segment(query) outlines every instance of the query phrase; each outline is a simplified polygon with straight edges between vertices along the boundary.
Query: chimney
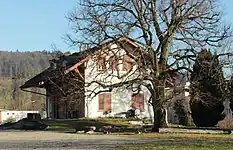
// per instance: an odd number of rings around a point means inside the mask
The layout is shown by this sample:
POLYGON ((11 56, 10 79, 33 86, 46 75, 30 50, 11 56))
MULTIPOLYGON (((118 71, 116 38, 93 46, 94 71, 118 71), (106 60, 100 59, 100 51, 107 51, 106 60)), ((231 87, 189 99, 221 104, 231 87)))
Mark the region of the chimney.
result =
POLYGON ((55 59, 51 59, 53 60, 49 60, 50 66, 50 68, 55 69, 56 69, 56 64, 55 59))
POLYGON ((83 51, 87 49, 87 45, 82 43, 80 43, 80 51, 83 51))

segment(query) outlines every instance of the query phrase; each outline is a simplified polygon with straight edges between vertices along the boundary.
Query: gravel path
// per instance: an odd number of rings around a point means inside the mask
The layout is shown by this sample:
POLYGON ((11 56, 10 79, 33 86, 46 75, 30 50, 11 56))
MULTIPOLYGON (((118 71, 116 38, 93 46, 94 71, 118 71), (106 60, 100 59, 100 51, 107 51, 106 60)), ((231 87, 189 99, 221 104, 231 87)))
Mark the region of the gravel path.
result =
POLYGON ((43 131, 9 131, 7 132, 3 131, 5 132, 0 132, 0 149, 98 149, 109 148, 114 147, 118 145, 127 144, 141 143, 150 142, 147 140, 138 139, 134 138, 131 138, 127 136, 107 135, 94 135, 80 134, 62 133, 43 131))

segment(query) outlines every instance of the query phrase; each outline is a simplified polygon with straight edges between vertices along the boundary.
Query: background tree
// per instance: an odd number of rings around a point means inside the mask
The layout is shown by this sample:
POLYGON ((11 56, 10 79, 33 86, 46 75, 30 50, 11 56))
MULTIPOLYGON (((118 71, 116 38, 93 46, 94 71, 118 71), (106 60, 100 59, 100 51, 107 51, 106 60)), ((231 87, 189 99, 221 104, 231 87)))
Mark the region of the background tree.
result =
MULTIPOLYGON (((169 73, 174 72, 183 73, 185 69, 191 71, 191 65, 200 49, 204 47, 210 47, 214 48, 221 47, 219 43, 229 37, 231 32, 230 28, 222 23, 222 13, 219 9, 218 0, 130 0, 81 0, 78 7, 69 14, 68 18, 73 25, 73 29, 75 34, 76 39, 68 34, 67 39, 72 44, 87 44, 90 46, 98 45, 107 39, 111 39, 115 40, 119 35, 128 36, 134 39, 143 46, 143 50, 140 51, 134 59, 138 66, 138 72, 142 71, 137 79, 124 81, 114 86, 126 86, 135 83, 146 88, 150 91, 151 95, 149 102, 152 104, 154 113, 154 129, 158 132, 158 128, 164 125, 163 107, 167 100, 165 97, 165 90, 166 84, 171 78, 169 73), (145 81, 151 84, 141 84, 145 81), (142 72, 145 69, 150 70, 142 72)), ((110 87, 113 88, 113 85, 100 84, 106 88, 110 87)))
POLYGON ((207 127, 216 125, 220 120, 224 119, 225 115, 223 114, 222 113, 224 109, 223 102, 224 101, 226 97, 225 90, 225 80, 223 74, 223 69, 216 55, 212 55, 210 51, 206 50, 202 50, 198 55, 195 63, 193 66, 193 71, 191 75, 190 100, 190 104, 192 115, 193 120, 196 125, 198 126, 207 127))
POLYGON ((174 104, 174 107, 173 105, 176 114, 178 118, 179 124, 181 125, 185 125, 185 126, 189 125, 189 121, 187 107, 186 109, 185 103, 185 99, 177 99, 174 104))
MULTIPOLYGON (((21 91, 19 88, 25 81, 35 76, 36 75, 40 72, 49 67, 49 60, 56 56, 53 56, 59 52, 50 52, 48 51, 18 52, 0 51, 0 107, 1 109, 5 109, 12 110, 10 109, 24 110, 28 110, 32 108, 31 106, 30 108, 32 93, 21 91)), ((45 97, 43 96, 35 96, 36 104, 36 110, 43 109, 41 108, 45 106, 40 107, 45 103, 45 97)), ((37 92, 44 93, 45 91, 41 89, 38 89, 37 92)))
POLYGON ((230 107, 232 111, 233 109, 233 97, 232 99, 233 95, 233 76, 231 76, 231 78, 226 82, 228 87, 229 93, 228 97, 230 100, 230 107))

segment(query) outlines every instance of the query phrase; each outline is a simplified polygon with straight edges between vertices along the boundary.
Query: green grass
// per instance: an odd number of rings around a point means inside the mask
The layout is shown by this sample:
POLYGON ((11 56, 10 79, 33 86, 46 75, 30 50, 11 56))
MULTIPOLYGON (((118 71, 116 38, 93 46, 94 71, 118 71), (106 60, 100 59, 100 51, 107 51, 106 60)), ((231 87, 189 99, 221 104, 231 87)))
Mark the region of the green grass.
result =
POLYGON ((233 150, 233 135, 215 134, 191 134, 171 133, 167 134, 163 133, 149 133, 151 134, 146 134, 134 136, 135 137, 142 139, 149 139, 153 141, 145 144, 136 144, 130 145, 118 146, 114 148, 111 148, 111 150, 129 150, 127 149, 134 150, 185 150, 225 150, 233 150))
POLYGON ((101 128, 103 126, 117 126, 126 127, 130 127, 133 125, 129 124, 129 119, 110 118, 102 118, 92 119, 86 118, 82 118, 80 119, 74 119, 50 120, 44 120, 45 123, 49 125, 49 130, 69 130, 74 129, 81 130, 86 126, 93 126, 97 127, 97 129, 101 128))
POLYGON ((225 150, 232 150, 233 148, 233 143, 227 142, 228 143, 224 142, 225 143, 218 142, 212 143, 214 142, 207 142, 189 143, 180 143, 168 142, 165 142, 161 143, 157 143, 143 144, 131 146, 131 145, 119 147, 120 148, 110 148, 113 150, 225 150))
MULTIPOLYGON (((111 149, 112 150, 200 150, 229 150, 233 149, 233 135, 219 134, 199 134, 177 133, 145 133, 140 135, 134 134, 128 135, 124 135, 124 133, 121 133, 121 136, 125 138, 134 138, 139 140, 143 139, 148 141, 144 143, 138 143, 127 145, 122 145, 104 149, 105 150, 111 149)), ((83 118, 81 119, 76 119, 54 120, 46 120, 45 122, 50 126, 50 130, 65 130, 78 128, 82 129, 85 126, 95 126, 98 128, 108 125, 114 126, 129 127, 133 127, 129 123, 129 119, 102 118, 93 119, 83 118)))

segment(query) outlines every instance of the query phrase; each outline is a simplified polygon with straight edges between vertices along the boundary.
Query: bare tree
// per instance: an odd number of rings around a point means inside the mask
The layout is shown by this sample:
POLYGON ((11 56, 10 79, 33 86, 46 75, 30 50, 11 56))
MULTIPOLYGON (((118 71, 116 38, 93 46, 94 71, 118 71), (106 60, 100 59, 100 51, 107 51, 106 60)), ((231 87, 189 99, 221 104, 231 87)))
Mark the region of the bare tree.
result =
MULTIPOLYGON (((81 0, 77 8, 70 13, 68 17, 73 26, 75 37, 68 35, 66 39, 74 45, 81 44, 86 44, 90 46, 98 46, 104 41, 110 39, 117 41, 118 36, 129 36, 142 46, 138 53, 133 57, 134 61, 138 67, 135 71, 139 72, 137 78, 125 78, 118 83, 112 84, 94 81, 87 85, 96 84, 110 90, 115 87, 126 86, 133 88, 132 83, 138 83, 138 88, 143 86, 149 90, 151 95, 149 102, 152 104, 154 113, 154 128, 157 132, 159 127, 164 126, 164 117, 162 111, 163 106, 167 99, 165 95, 166 84, 171 80, 170 74, 177 72, 182 73, 192 70, 191 65, 195 59, 196 55, 203 47, 213 49, 218 51, 222 42, 231 36, 231 32, 230 27, 223 24, 222 19, 222 13, 219 9, 219 5, 217 0, 81 0)), ((83 63, 89 58, 94 56, 87 53, 89 56, 83 61, 79 65, 83 63)), ((118 45, 123 47, 125 45, 119 42, 118 45)), ((107 50, 102 50, 100 53, 104 54, 107 50)))

